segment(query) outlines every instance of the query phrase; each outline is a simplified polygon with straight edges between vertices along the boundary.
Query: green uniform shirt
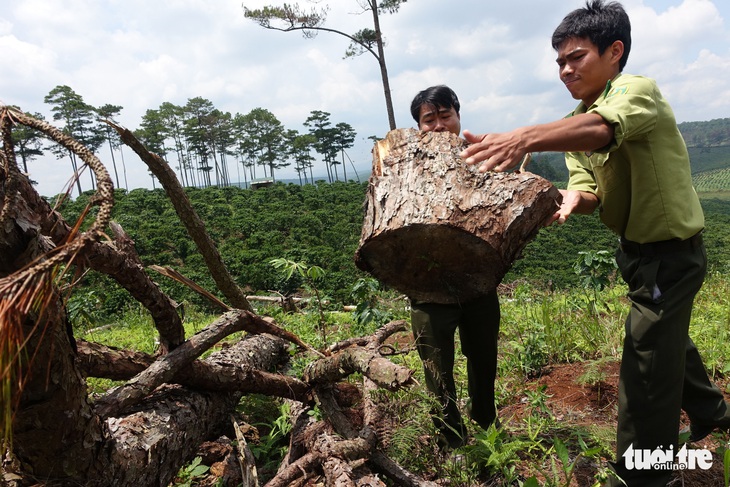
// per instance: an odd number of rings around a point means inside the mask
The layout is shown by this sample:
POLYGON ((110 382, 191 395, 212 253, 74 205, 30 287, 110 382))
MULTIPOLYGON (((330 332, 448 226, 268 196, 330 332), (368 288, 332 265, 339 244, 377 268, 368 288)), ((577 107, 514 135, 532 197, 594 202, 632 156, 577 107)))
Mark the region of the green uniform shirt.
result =
POLYGON ((598 113, 615 128, 614 139, 609 145, 593 153, 566 153, 566 163, 570 173, 568 189, 594 193, 600 200, 600 218, 609 228, 626 239, 641 243, 690 238, 704 228, 704 218, 699 199, 692 185, 688 151, 679 130, 671 107, 662 96, 654 80, 634 75, 620 74, 608 83, 605 91, 588 110, 582 102, 569 116, 585 113, 598 113))

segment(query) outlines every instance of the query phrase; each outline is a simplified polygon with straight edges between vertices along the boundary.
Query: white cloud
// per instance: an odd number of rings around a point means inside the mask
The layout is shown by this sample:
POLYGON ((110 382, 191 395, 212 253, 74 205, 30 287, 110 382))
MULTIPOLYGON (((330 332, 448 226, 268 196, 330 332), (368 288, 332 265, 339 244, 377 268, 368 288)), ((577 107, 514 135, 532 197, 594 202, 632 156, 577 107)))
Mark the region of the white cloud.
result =
POLYGON ((730 117, 730 87, 727 82, 730 77, 730 56, 721 57, 707 50, 702 50, 695 61, 688 65, 681 68, 678 75, 664 87, 663 94, 672 104, 687 107, 683 113, 684 121, 701 121, 716 118, 725 118, 730 117))
MULTIPOLYGON (((384 98, 377 62, 370 54, 342 60, 349 41, 338 34, 321 33, 313 40, 304 40, 299 32, 285 33, 266 30, 244 17, 241 0, 5 0, 0 16, 0 100, 51 117, 43 99, 56 85, 68 85, 93 106, 109 103, 124 106, 119 122, 134 130, 145 112, 167 102, 181 105, 197 95, 211 100, 219 110, 243 114, 258 106, 270 110, 290 129, 307 130, 301 125, 313 109, 330 112, 332 122, 348 122, 359 134, 351 156, 362 169, 370 165, 371 134, 383 135, 388 129, 384 98)), ((381 23, 388 43, 386 55, 398 126, 414 126, 408 109, 412 97, 426 86, 443 83, 454 87, 462 101, 463 126, 474 131, 506 130, 524 124, 544 122, 565 115, 575 104, 559 81, 549 36, 566 13, 583 5, 583 0, 512 0, 508 2, 416 0, 403 4, 399 13, 382 16, 381 23)), ((723 0, 623 0, 632 20, 634 43, 627 72, 655 77, 680 121, 730 117, 730 33, 725 22, 730 6, 723 0)), ((356 0, 331 0, 314 4, 317 9, 329 4, 327 26, 350 33, 372 24, 369 14, 359 14, 356 0)), ((32 166, 42 194, 56 194, 70 175, 67 161, 34 161, 32 166)), ((147 170, 129 150, 125 154, 130 184, 150 186, 147 170)), ((242 0, 251 9, 284 2, 277 0, 242 0)))
POLYGON ((37 78, 42 77, 52 68, 56 61, 56 57, 53 52, 28 42, 24 42, 11 34, 0 36, 0 65, 11 68, 2 70, 6 72, 0 81, 0 86, 3 90, 14 87, 20 88, 34 82, 37 78), (7 76, 12 73, 12 80, 7 76))
POLYGON ((697 49, 714 45, 721 46, 723 39, 727 40, 727 32, 723 32, 723 21, 715 5, 710 0, 686 0, 679 5, 671 6, 666 11, 658 12, 644 5, 631 10, 633 47, 628 67, 639 66, 652 66, 668 61, 689 62, 697 49))

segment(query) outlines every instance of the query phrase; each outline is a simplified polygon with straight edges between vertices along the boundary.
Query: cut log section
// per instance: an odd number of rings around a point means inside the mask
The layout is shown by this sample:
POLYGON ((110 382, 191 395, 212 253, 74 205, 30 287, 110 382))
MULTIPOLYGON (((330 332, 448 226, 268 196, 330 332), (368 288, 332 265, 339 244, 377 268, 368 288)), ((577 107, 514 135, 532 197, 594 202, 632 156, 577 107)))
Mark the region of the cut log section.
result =
POLYGON ((548 181, 530 172, 498 173, 480 173, 464 163, 459 154, 468 142, 451 133, 421 132, 415 129, 397 129, 388 133, 385 139, 377 142, 373 150, 373 168, 366 197, 364 222, 359 246, 355 256, 356 266, 417 301, 440 303, 465 302, 494 290, 529 241, 533 239, 544 222, 558 209, 562 194, 548 181))

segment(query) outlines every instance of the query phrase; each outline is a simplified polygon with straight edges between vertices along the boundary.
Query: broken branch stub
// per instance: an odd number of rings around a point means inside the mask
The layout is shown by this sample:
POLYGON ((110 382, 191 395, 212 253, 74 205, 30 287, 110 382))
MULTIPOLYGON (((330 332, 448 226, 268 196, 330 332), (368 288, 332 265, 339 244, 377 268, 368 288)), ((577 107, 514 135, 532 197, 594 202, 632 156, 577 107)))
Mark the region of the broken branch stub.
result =
POLYGON ((397 129, 388 133, 385 139, 377 142, 373 150, 373 170, 366 195, 364 223, 355 261, 358 267, 415 300, 438 303, 464 302, 493 291, 525 247, 536 235, 541 226, 558 208, 562 195, 548 180, 531 173, 480 173, 464 163, 459 154, 468 142, 451 133, 421 132, 415 129, 397 129))

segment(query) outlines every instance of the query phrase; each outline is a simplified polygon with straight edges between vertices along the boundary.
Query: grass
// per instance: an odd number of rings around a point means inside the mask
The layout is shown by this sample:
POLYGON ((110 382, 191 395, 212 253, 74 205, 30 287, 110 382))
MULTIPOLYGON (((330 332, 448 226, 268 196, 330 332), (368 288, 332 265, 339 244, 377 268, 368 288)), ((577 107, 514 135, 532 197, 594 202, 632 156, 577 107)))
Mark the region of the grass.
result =
MULTIPOLYGON (((429 412, 434 403, 425 389, 421 363, 415 351, 393 355, 392 360, 413 369, 417 384, 409 389, 393 392, 379 391, 378 400, 398 422, 383 426, 389 454, 405 467, 427 478, 439 478, 451 487, 490 486, 574 486, 579 468, 592 472, 593 479, 589 485, 606 477, 606 460, 613 458, 615 423, 583 425, 556 416, 549 406, 549 391, 536 386, 535 378, 548 368, 557 364, 582 362, 586 373, 575 377, 575 382, 590 385, 600 384, 603 378, 600 365, 620 359, 624 320, 628 309, 625 285, 614 282, 598 294, 581 289, 544 291, 523 283, 511 286, 511 292, 501 294, 502 317, 498 376, 496 390, 503 430, 483 430, 469 421, 470 444, 462 449, 466 463, 451 464, 436 448, 429 412), (522 408, 519 417, 506 414, 514 405, 522 408)), ((730 372, 730 278, 719 273, 709 275, 697 297, 690 334, 701 352, 711 375, 717 379, 730 372)), ((154 329, 141 311, 130 311, 120 321, 105 329, 86 332, 83 338, 151 353, 155 348, 154 329)), ((318 311, 284 314, 277 306, 259 310, 315 347, 323 347, 318 311)), ((327 341, 331 343, 359 334, 370 334, 378 328, 376 323, 357 327, 352 313, 328 311, 326 315, 327 341)), ((275 421, 281 421, 277 402, 248 397, 241 406, 253 422, 268 424, 274 432, 275 421), (246 410, 256 404, 255 412, 246 410)), ((188 311, 185 323, 187 335, 205 327, 214 317, 188 311)), ((466 397, 466 363, 458 351, 455 375, 461 399, 466 397)), ((396 319, 409 317, 404 301, 387 296, 388 315, 396 319)), ((292 371, 297 375, 310 358, 294 356, 292 371)), ((279 457, 283 452, 273 446, 282 444, 272 438, 258 450, 263 453, 269 447, 279 457)), ((107 385, 102 381, 91 381, 97 391, 107 385)), ((272 459, 260 458, 265 463, 272 459)))
POLYGON ((730 334, 730 281, 724 274, 716 273, 710 275, 706 280, 704 285, 695 302, 693 318, 690 328, 690 334, 701 353, 706 367, 712 376, 730 374, 730 356, 729 352, 730 334))

